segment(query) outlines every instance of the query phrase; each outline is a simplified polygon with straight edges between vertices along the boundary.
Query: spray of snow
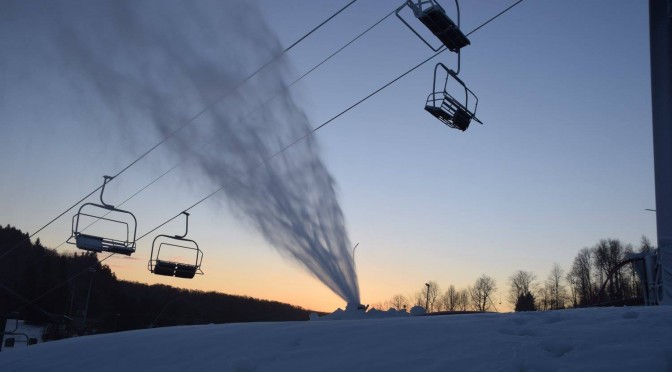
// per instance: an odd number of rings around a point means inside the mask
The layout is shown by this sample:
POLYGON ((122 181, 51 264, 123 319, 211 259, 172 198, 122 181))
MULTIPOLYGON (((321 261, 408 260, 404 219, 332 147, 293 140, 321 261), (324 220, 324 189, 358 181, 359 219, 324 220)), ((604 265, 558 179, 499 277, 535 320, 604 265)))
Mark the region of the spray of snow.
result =
POLYGON ((280 253, 306 269, 347 302, 359 303, 359 289, 350 250, 351 246, 335 190, 335 183, 320 157, 318 145, 311 136, 268 162, 263 161, 311 130, 311 125, 296 100, 286 89, 291 70, 286 60, 281 57, 240 87, 241 82, 256 69, 280 54, 283 48, 265 23, 256 2, 203 0, 197 2, 172 0, 152 1, 117 0, 85 2, 77 1, 8 1, 0 5, 0 41, 7 46, 2 63, 7 79, 48 71, 31 71, 31 61, 48 59, 52 74, 68 81, 72 91, 79 91, 82 108, 96 107, 94 114, 114 118, 119 128, 109 128, 109 132, 132 133, 124 141, 147 147, 147 141, 134 139, 141 133, 165 136, 205 107, 216 101, 196 122, 174 136, 166 143, 180 159, 199 152, 195 165, 187 172, 197 172, 207 181, 199 185, 199 195, 221 185, 232 208, 259 230, 280 253), (26 53, 41 53, 26 59, 26 53), (269 104, 262 104, 279 93, 269 104), (227 92, 225 99, 218 101, 227 92))

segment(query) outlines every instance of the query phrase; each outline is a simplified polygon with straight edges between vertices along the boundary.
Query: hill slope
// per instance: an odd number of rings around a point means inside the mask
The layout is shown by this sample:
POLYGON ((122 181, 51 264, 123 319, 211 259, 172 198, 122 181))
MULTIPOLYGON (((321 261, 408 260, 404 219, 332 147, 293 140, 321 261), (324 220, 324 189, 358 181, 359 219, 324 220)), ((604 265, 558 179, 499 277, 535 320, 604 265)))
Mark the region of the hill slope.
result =
POLYGON ((153 371, 185 371, 189 370, 246 372, 257 371, 561 371, 672 371, 672 307, 602 308, 507 314, 481 314, 353 320, 184 326, 73 338, 5 352, 0 355, 0 366, 3 371, 115 371, 130 370, 153 371))

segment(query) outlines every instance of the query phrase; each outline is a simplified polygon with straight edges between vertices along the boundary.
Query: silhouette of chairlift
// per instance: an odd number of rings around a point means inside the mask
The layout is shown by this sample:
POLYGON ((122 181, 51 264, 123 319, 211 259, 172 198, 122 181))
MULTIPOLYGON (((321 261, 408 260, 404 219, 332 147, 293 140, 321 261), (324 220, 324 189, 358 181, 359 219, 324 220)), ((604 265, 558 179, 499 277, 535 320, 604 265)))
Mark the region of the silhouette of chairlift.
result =
POLYGON ((412 0, 406 0, 396 11, 397 17, 420 39, 435 52, 440 50, 442 46, 434 47, 399 14, 407 5, 416 17, 441 41, 446 48, 453 52, 458 52, 461 48, 470 44, 469 40, 460 29, 460 14, 458 0, 455 1, 457 12, 457 24, 450 19, 443 8, 434 0, 417 0, 417 3, 412 0))
POLYGON ((444 64, 438 63, 435 68, 434 75, 433 90, 427 98, 425 109, 427 111, 449 127, 464 131, 469 127, 471 120, 484 124, 475 116, 478 103, 478 99, 472 91, 468 89, 462 80, 457 76, 457 72, 447 68, 444 64), (448 92, 448 84, 451 79, 464 89, 464 104, 448 92), (437 73, 440 66, 447 74, 442 88, 437 88, 437 73), (469 98, 473 96, 473 110, 469 110, 469 98))
POLYGON ((131 212, 119 209, 111 205, 107 204, 103 201, 103 195, 106 184, 114 178, 109 176, 104 176, 104 181, 100 195, 100 200, 101 204, 90 203, 86 203, 81 206, 72 221, 72 233, 67 242, 70 244, 75 244, 77 248, 89 251, 98 252, 109 252, 127 255, 134 253, 136 249, 136 243, 137 221, 135 217, 131 212), (80 224, 82 217, 97 219, 94 223, 102 221, 109 226, 120 225, 124 225, 126 232, 126 237, 122 241, 121 236, 117 237, 106 237, 87 234, 82 233, 91 224, 81 229, 80 224), (119 219, 118 215, 128 215, 127 219, 119 219), (106 218, 106 216, 114 212, 114 218, 106 218), (95 211, 98 211, 100 215, 94 215, 95 211), (108 211, 102 214, 101 211, 108 211))
POLYGON ((188 220, 189 214, 185 211, 181 213, 186 216, 186 226, 184 234, 171 236, 167 235, 157 235, 153 241, 148 268, 150 272, 159 275, 191 279, 197 274, 202 275, 201 264, 203 258, 203 254, 195 241, 185 238, 188 232, 188 220), (195 259, 193 263, 179 262, 161 259, 161 248, 179 249, 180 250, 184 249, 194 251, 195 255, 195 259))

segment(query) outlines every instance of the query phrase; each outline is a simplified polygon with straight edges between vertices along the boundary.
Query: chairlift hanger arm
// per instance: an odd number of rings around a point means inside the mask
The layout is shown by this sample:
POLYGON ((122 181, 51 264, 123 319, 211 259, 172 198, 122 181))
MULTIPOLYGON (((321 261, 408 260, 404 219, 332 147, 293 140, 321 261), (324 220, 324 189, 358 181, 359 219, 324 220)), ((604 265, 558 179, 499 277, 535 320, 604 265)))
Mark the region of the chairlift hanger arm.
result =
POLYGON ((106 184, 111 181, 114 177, 104 175, 104 182, 101 189, 100 198, 101 203, 105 208, 109 209, 113 209, 115 207, 112 205, 104 203, 103 196, 106 184))
POLYGON ((190 215, 188 212, 184 211, 181 213, 184 214, 186 219, 185 224, 185 233, 182 235, 175 235, 175 238, 182 239, 184 239, 188 233, 189 215, 190 215))

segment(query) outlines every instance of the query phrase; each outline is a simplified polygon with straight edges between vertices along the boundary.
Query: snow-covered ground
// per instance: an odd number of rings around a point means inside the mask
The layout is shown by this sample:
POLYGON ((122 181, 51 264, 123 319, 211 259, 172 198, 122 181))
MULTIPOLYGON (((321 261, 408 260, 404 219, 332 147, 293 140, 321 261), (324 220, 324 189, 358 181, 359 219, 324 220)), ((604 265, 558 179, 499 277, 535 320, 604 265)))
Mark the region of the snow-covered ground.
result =
POLYGON ((0 371, 228 371, 242 372, 261 371, 405 371, 672 371, 672 307, 629 307, 504 314, 479 314, 382 318, 368 317, 358 320, 345 320, 188 326, 142 330, 113 334, 89 336, 40 344, 0 354, 0 371))
MULTIPOLYGON (((25 324, 24 320, 7 319, 5 323, 5 331, 8 334, 3 334, 0 339, 4 346, 6 340, 13 338, 15 342, 13 347, 2 347, 2 351, 10 351, 28 346, 28 338, 34 338, 40 341, 44 330, 44 327, 25 324), (18 333, 16 334, 9 334, 11 333, 18 333)), ((0 361, 3 359, 0 355, 0 361)))

